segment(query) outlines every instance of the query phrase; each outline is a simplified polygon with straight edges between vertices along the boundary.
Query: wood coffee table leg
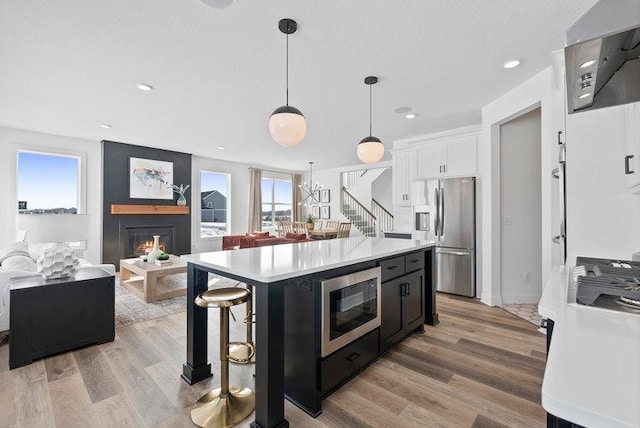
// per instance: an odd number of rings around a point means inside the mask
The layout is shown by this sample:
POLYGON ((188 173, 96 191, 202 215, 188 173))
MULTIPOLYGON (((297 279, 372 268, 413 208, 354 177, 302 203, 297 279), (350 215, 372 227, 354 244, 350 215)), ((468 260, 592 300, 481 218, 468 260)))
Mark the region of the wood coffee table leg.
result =
POLYGON ((152 302, 153 300, 153 295, 152 284, 154 283, 154 279, 152 275, 148 275, 150 274, 146 272, 143 276, 143 300, 147 303, 152 302))

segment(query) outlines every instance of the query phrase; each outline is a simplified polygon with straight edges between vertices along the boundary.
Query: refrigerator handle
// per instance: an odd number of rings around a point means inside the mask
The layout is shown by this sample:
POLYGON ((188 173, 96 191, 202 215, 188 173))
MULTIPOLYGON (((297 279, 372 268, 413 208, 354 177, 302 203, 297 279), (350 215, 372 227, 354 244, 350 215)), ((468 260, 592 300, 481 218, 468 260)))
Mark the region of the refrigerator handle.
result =
POLYGON ((441 209, 440 222, 440 236, 443 236, 444 229, 445 211, 445 201, 444 188, 440 188, 440 205, 441 209))
POLYGON ((435 235, 438 236, 439 224, 440 219, 439 218, 440 210, 439 206, 440 206, 439 194, 438 187, 437 188, 436 186, 434 195, 435 205, 435 216, 434 225, 435 235))

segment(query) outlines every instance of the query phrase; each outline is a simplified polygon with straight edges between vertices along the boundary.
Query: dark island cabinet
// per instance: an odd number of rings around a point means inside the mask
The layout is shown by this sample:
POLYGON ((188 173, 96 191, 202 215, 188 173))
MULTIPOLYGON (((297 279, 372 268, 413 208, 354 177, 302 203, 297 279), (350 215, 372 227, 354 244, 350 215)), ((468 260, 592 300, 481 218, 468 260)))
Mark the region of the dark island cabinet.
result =
POLYGON ((381 353, 385 351, 415 330, 422 330, 425 318, 425 276, 431 273, 425 273, 425 252, 418 252, 399 257, 380 261, 383 275, 381 298, 381 309, 380 346, 381 353))
POLYGON ((414 330, 422 328, 424 321, 424 271, 417 271, 382 284, 382 308, 380 334, 381 351, 385 351, 390 347, 408 335, 414 330))

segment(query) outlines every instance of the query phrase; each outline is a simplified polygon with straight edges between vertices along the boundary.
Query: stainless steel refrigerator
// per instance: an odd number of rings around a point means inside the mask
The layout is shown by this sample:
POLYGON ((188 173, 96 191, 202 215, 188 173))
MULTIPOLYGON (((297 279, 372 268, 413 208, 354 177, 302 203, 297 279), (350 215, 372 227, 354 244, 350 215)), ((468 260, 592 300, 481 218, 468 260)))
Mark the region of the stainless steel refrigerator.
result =
POLYGON ((437 290, 442 292, 471 297, 475 296, 475 240, 475 177, 464 177, 462 178, 434 179, 426 182, 426 191, 429 230, 425 231, 428 239, 437 242, 436 252, 437 290))

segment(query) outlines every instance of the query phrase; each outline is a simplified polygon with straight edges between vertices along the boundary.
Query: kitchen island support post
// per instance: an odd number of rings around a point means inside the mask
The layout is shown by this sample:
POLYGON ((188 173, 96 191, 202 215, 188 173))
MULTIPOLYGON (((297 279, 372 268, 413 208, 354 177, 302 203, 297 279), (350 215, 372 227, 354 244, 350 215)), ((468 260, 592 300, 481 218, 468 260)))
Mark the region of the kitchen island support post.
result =
POLYGON ((257 285, 253 288, 256 296, 256 404, 255 421, 251 424, 251 428, 289 428, 289 423, 284 417, 284 309, 284 282, 257 285))
POLYGON ((187 300, 186 304, 187 308, 187 361, 183 366, 183 372, 181 376, 188 384, 192 385, 212 376, 211 365, 207 361, 207 344, 208 330, 207 321, 208 313, 207 308, 198 307, 195 303, 195 297, 208 289, 208 272, 198 269, 193 263, 188 263, 187 268, 187 300))

